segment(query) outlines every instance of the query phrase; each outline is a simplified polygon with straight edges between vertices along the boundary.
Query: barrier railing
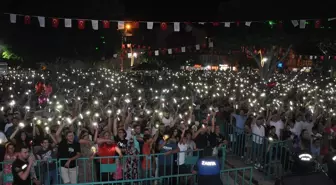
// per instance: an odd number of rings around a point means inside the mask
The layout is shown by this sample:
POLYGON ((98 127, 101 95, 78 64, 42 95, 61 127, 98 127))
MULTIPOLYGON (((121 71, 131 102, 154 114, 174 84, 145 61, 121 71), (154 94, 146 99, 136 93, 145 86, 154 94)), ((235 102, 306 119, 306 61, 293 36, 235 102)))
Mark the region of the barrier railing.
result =
POLYGON ((250 133, 246 133, 243 128, 241 129, 229 124, 225 124, 225 130, 227 134, 230 139, 229 145, 227 149, 231 155, 239 156, 243 162, 249 165, 254 165, 254 167, 265 174, 265 178, 280 177, 284 174, 290 172, 292 165, 291 155, 292 147, 292 140, 287 140, 283 141, 275 140, 271 138, 264 137, 250 133))
MULTIPOLYGON (((165 176, 154 177, 143 179, 138 179, 120 180, 116 181, 98 182, 83 183, 69 184, 72 185, 107 185, 105 184, 114 185, 116 184, 121 185, 152 185, 156 184, 159 185, 164 184, 162 185, 171 184, 197 184, 197 175, 190 173, 188 174, 176 174, 165 176)), ((242 168, 222 170, 221 173, 220 177, 223 185, 252 185, 253 168, 251 167, 245 167, 247 168, 242 168)), ((211 183, 210 180, 209 183, 211 183)))
MULTIPOLYGON (((257 169, 265 174, 265 178, 277 178, 283 175, 288 174, 292 172, 293 162, 292 156, 295 151, 293 144, 293 140, 275 140, 271 138, 263 137, 253 134, 247 133, 242 129, 236 127, 231 124, 224 124, 224 132, 229 141, 227 148, 228 155, 238 156, 245 163, 249 165, 253 165, 257 169)), ((318 169, 326 165, 320 165, 317 161, 316 164, 315 171, 318 171, 318 169)), ((327 170, 324 167, 323 170, 327 170)))
MULTIPOLYGON (((99 181, 115 181, 122 180, 145 179, 161 176, 167 176, 175 174, 190 174, 194 165, 195 165, 197 161, 203 154, 203 150, 195 150, 193 151, 188 151, 167 155, 162 153, 147 155, 142 155, 124 156, 121 158, 118 156, 88 158, 80 158, 73 162, 68 168, 64 166, 68 159, 53 159, 36 161, 36 163, 31 171, 31 176, 36 176, 44 185, 63 183, 89 183, 99 181)), ((9 183, 13 181, 11 171, 11 161, 6 161, 0 164, 4 170, 3 173, 3 178, 5 183, 9 183)), ((222 154, 219 163, 224 164, 225 158, 225 147, 219 149, 222 154)), ((221 169, 224 170, 224 166, 225 165, 221 165, 221 169)))

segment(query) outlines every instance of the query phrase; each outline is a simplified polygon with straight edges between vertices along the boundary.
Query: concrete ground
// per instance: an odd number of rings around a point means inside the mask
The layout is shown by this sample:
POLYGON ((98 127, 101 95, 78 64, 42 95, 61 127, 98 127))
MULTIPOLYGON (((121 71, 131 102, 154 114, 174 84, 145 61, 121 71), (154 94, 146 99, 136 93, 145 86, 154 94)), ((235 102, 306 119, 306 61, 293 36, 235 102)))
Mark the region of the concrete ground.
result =
MULTIPOLYGON (((252 165, 247 165, 238 157, 226 155, 226 160, 225 169, 238 168, 249 167, 252 165)), ((263 173, 253 168, 253 171, 252 184, 257 185, 274 185, 275 181, 273 180, 269 180, 265 179, 265 177, 263 173)), ((245 182, 240 182, 239 185, 244 185, 242 184, 248 185, 248 178, 250 174, 250 171, 245 171, 245 182)), ((239 177, 244 176, 242 175, 244 174, 240 173, 239 177)))

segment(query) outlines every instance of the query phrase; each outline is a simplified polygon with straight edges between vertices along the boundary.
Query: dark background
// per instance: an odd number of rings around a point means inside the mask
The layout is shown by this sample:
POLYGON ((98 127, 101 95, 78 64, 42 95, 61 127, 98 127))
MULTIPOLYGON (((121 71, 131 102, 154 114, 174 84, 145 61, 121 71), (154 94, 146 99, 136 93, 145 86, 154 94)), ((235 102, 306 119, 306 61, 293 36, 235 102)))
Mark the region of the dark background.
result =
MULTIPOLYGON (((0 11, 10 13, 51 17, 82 18, 86 19, 115 20, 158 21, 177 21, 181 22, 190 21, 211 21, 280 20, 287 21, 284 30, 271 29, 266 25, 253 26, 249 29, 245 28, 236 28, 224 29, 222 24, 220 28, 206 27, 197 27, 202 33, 195 34, 182 32, 174 33, 167 40, 159 37, 166 37, 159 28, 152 31, 146 30, 144 23, 135 33, 134 43, 149 46, 153 48, 174 47, 186 45, 198 44, 196 41, 205 34, 207 36, 218 38, 218 46, 229 48, 234 44, 236 48, 242 44, 251 44, 260 38, 271 38, 275 43, 279 39, 294 42, 297 50, 303 53, 312 54, 319 54, 316 44, 321 40, 333 40, 335 35, 333 30, 308 28, 304 30, 293 29, 289 21, 293 19, 309 19, 313 18, 324 19, 336 16, 336 1, 244 1, 240 0, 208 1, 134 1, 112 0, 86 0, 50 1, 8 0, 1 3, 0 11)), ((0 44, 7 44, 14 52, 28 60, 45 60, 57 57, 64 57, 80 59, 97 59, 103 56, 110 57, 120 49, 120 33, 114 29, 93 31, 88 21, 85 30, 78 30, 77 25, 74 21, 72 29, 64 29, 61 21, 59 28, 55 29, 48 25, 48 18, 46 28, 40 28, 36 19, 32 21, 32 25, 24 25, 22 18, 17 20, 16 24, 9 24, 9 15, 0 14, 0 44)), ((329 21, 327 27, 333 27, 329 21)), ((312 22, 309 26, 314 27, 312 22)))

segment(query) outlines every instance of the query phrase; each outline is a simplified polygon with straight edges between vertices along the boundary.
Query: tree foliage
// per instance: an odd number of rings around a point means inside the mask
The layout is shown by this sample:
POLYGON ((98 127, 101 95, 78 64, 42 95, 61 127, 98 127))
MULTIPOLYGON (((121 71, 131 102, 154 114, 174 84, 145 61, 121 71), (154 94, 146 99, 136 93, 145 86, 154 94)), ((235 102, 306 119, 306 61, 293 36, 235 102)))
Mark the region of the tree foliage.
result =
POLYGON ((3 46, 0 51, 1 51, 1 58, 8 60, 16 60, 23 61, 23 58, 14 53, 11 49, 5 46, 3 46))

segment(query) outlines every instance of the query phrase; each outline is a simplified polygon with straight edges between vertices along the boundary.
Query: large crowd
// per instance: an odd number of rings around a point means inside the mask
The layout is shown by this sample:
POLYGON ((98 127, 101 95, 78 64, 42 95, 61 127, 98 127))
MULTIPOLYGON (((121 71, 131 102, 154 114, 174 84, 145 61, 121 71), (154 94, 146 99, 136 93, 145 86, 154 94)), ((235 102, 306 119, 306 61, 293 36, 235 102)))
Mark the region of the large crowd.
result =
MULTIPOLYGON (((85 183, 100 181, 127 180, 165 176, 173 174, 188 174, 193 172, 188 156, 204 156, 209 149, 212 155, 222 159, 224 152, 234 152, 246 162, 252 163, 261 171, 266 165, 265 159, 272 147, 265 147, 266 143, 289 140, 292 145, 288 152, 295 153, 306 151, 322 163, 331 160, 331 153, 335 151, 333 133, 336 133, 335 110, 335 92, 336 84, 334 80, 325 76, 301 72, 296 72, 285 74, 277 73, 267 82, 261 82, 257 72, 244 70, 239 72, 183 71, 148 71, 118 72, 107 69, 66 69, 62 71, 38 71, 12 68, 1 81, 0 102, 0 161, 4 161, 0 166, 2 184, 11 185, 11 181, 4 180, 11 175, 21 174, 20 179, 27 182, 31 180, 36 184, 85 183), (100 166, 114 164, 116 169, 111 172, 106 171, 100 166), (23 171, 23 167, 32 169, 27 174, 15 172, 23 171)), ((192 179, 188 179, 186 184, 192 183, 192 179)))

